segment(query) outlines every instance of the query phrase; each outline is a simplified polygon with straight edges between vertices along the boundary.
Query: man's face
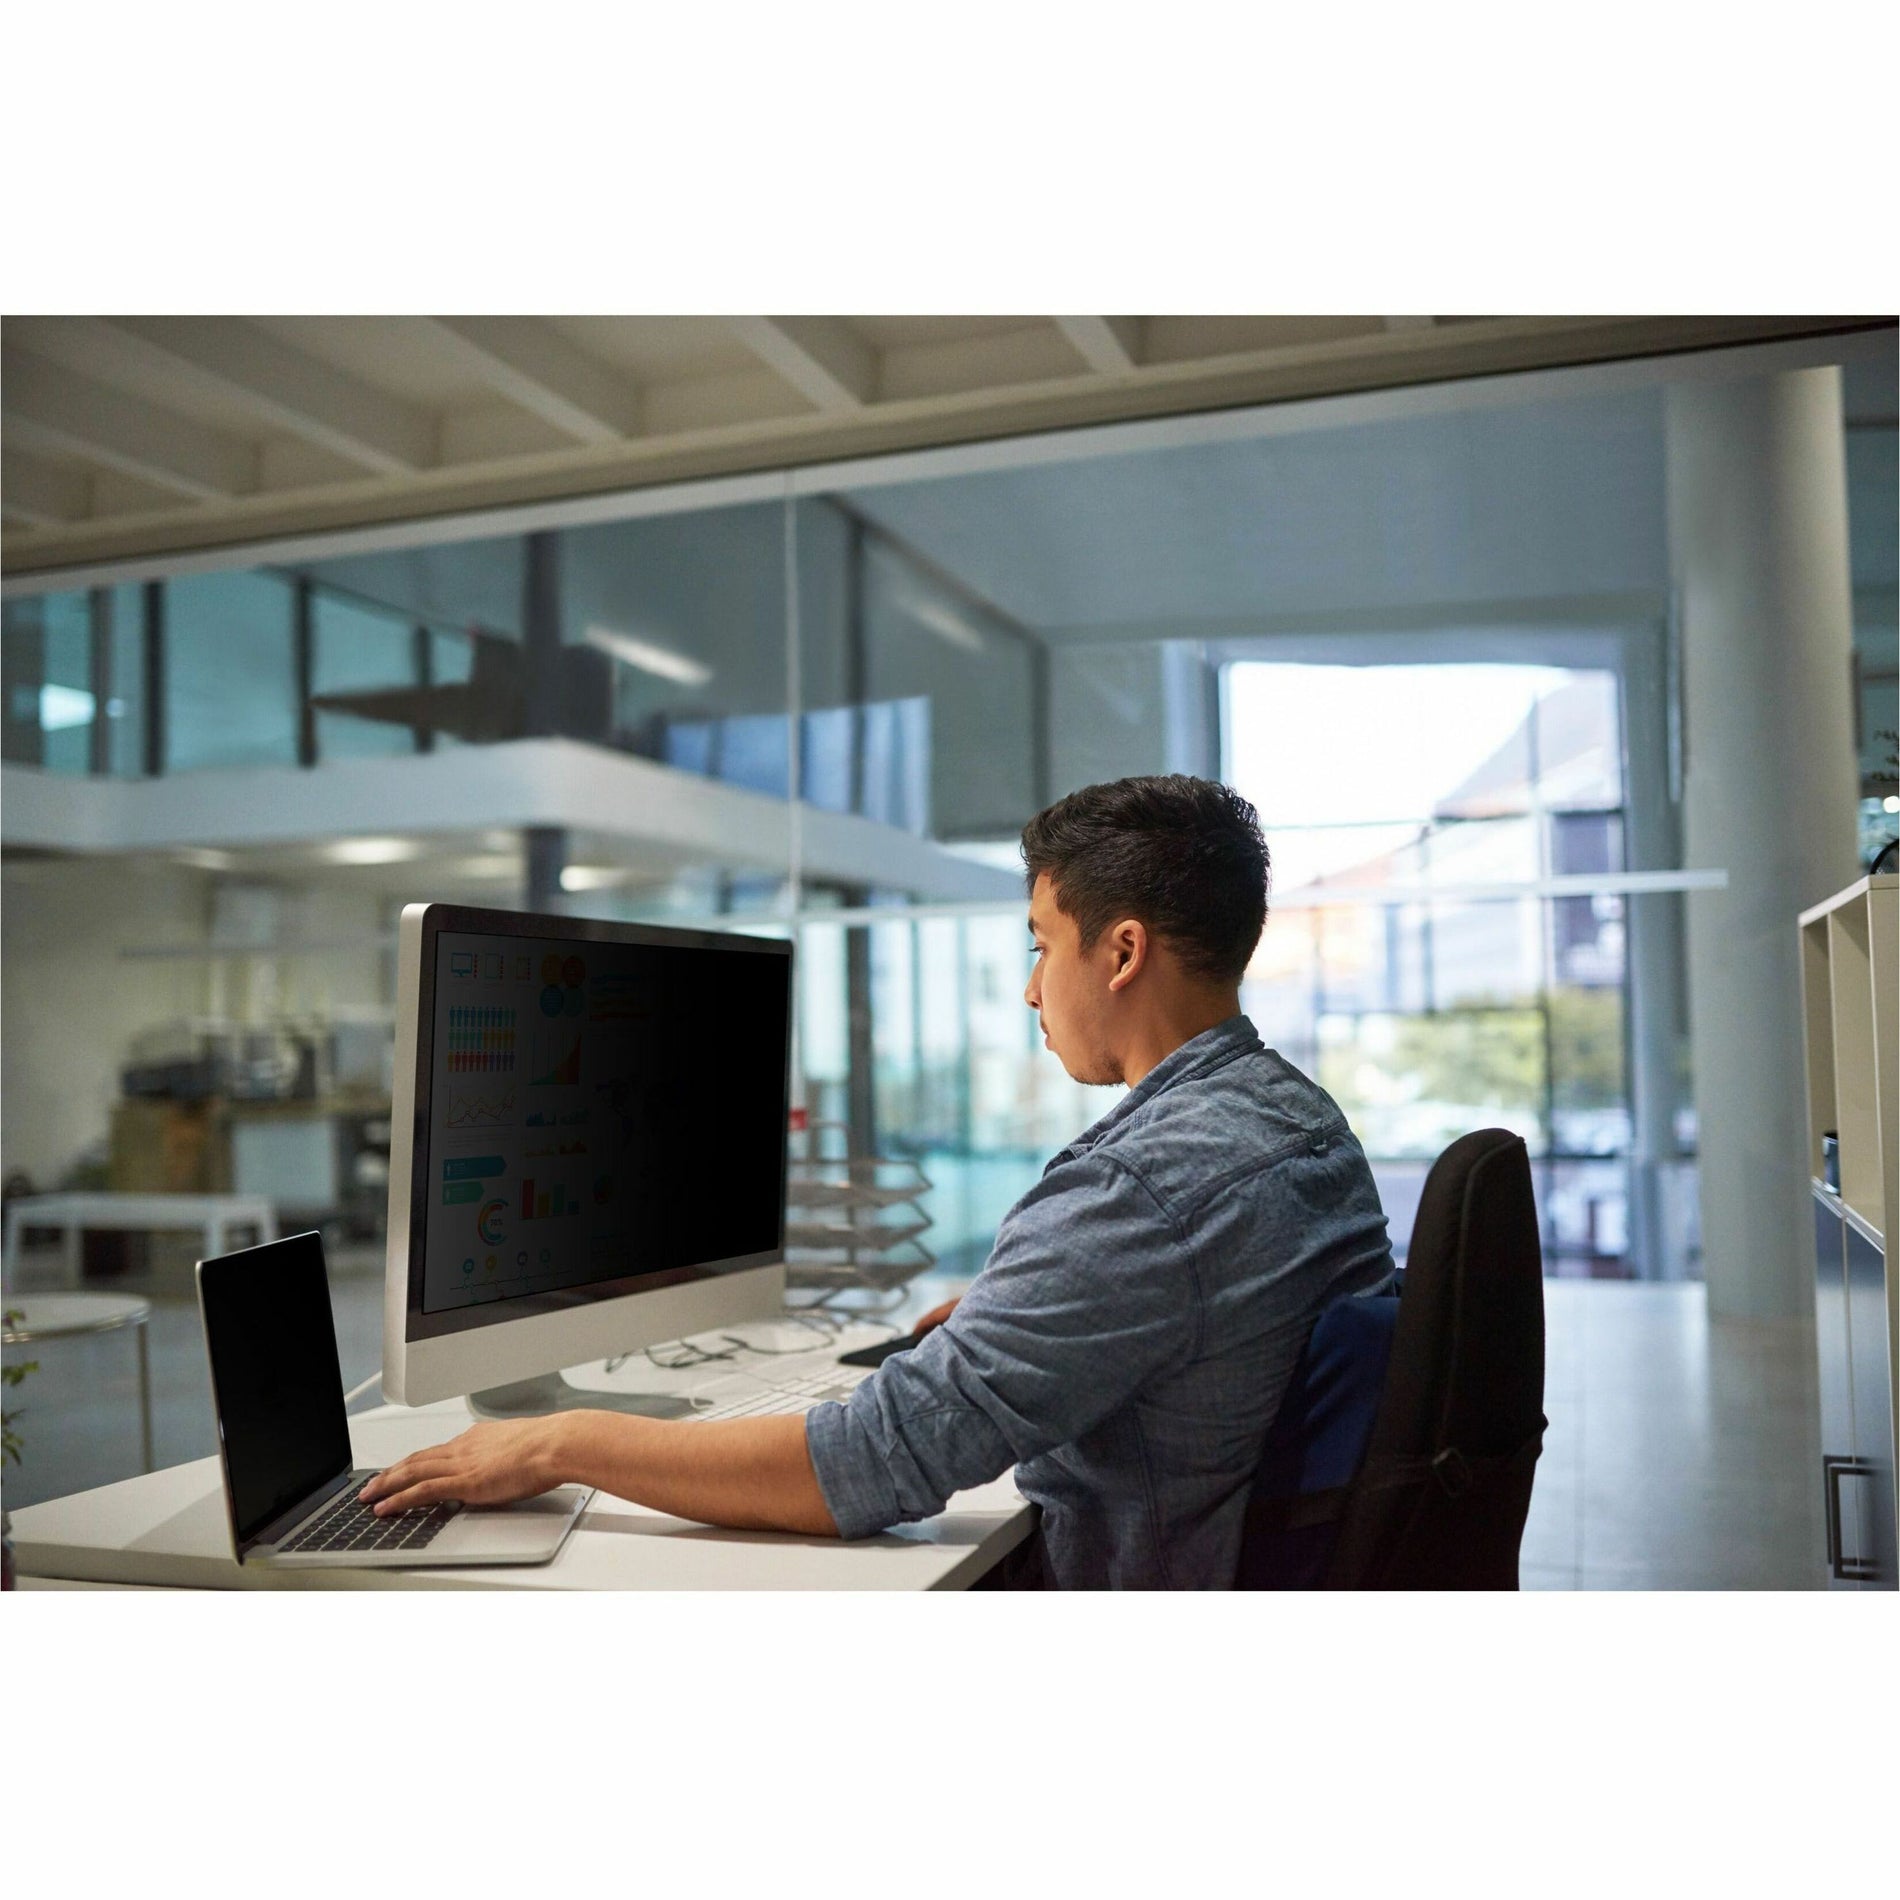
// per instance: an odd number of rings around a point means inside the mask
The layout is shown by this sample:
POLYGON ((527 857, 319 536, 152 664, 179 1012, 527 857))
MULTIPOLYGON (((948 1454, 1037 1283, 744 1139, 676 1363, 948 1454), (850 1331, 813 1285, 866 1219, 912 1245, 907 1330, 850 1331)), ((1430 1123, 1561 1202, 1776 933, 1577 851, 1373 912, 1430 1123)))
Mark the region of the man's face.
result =
POLYGON ((1038 875, 1031 898, 1028 921, 1035 959, 1023 1000, 1038 1013, 1045 1040, 1074 1079, 1088 1084, 1113 1084, 1122 1080, 1121 1063, 1111 1048, 1112 994, 1108 986, 1116 968, 1116 955, 1106 930, 1088 954, 1081 951, 1077 921, 1060 909, 1047 873, 1038 875))

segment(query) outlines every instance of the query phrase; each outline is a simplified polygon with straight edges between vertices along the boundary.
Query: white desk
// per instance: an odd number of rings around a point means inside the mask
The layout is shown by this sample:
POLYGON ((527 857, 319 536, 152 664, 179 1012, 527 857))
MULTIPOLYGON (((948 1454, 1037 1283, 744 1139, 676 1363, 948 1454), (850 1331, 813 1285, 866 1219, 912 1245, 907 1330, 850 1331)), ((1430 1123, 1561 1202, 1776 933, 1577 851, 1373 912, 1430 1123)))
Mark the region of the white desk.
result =
MULTIPOLYGON (((17 1573, 23 1578, 194 1588, 657 1590, 901 1590, 966 1588, 1030 1534, 1032 1515, 1008 1476, 953 1498, 945 1514, 848 1545, 835 1539, 720 1529, 676 1519, 598 1494, 556 1558, 546 1565, 403 1570, 279 1570, 241 1567, 232 1559, 217 1459, 209 1458, 19 1510, 12 1515, 17 1573)), ((382 1407, 350 1420, 356 1464, 377 1467, 456 1434, 470 1422, 460 1400, 423 1408, 382 1407)))
POLYGON ((73 1289, 82 1285, 83 1233, 90 1229, 149 1232, 179 1229, 200 1231, 206 1258, 223 1254, 237 1230, 249 1230, 254 1238, 247 1245, 277 1239, 274 1205, 265 1197, 244 1195, 155 1194, 84 1191, 22 1197, 7 1205, 4 1226, 4 1259, 8 1284, 15 1287, 20 1261, 20 1235, 27 1228, 47 1228, 61 1232, 64 1282, 73 1289))

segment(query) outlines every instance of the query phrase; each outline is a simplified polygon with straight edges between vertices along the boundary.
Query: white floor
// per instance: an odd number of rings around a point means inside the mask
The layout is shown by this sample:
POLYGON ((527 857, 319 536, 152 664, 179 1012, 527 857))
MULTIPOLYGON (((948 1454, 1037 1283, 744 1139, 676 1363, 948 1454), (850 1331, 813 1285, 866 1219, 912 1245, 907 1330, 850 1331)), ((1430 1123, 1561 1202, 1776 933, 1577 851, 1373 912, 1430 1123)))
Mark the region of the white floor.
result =
MULTIPOLYGON (((1527 1589, 1791 1589, 1823 1587, 1815 1359, 1811 1326, 1796 1322, 1709 1322, 1700 1285, 1660 1286, 1554 1281, 1546 1284, 1548 1435, 1522 1548, 1521 1579, 1527 1589)), ((39 1371, 8 1397, 26 1447, 23 1464, 5 1470, 4 1500, 14 1508, 130 1476, 139 1465, 135 1347, 129 1333, 39 1346, 39 1371)), ((161 1466, 211 1454, 215 1446, 197 1311, 174 1278, 163 1287, 113 1283, 154 1297, 151 1341, 156 1459, 161 1466)), ((352 1387, 381 1363, 381 1251, 367 1248, 331 1251, 332 1288, 345 1386, 352 1387)), ((949 1296, 961 1282, 914 1282, 907 1316, 949 1296)))
POLYGON ((1804 1322, 1709 1321, 1701 1286, 1549 1281, 1546 1286, 1547 1369, 1545 1410, 1550 1422, 1521 1552, 1520 1580, 1527 1589, 1801 1589, 1825 1587, 1816 1366, 1812 1326, 1804 1322))

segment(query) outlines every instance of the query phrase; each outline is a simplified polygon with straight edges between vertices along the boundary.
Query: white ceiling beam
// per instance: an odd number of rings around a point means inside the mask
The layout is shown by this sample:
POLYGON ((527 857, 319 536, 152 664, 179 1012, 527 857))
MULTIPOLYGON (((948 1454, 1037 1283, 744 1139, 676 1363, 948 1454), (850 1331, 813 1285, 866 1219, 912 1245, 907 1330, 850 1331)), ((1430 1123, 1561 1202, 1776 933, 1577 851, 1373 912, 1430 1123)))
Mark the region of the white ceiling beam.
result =
POLYGON ((1126 373, 1140 367, 1142 358, 1142 321, 1137 317, 1083 316, 1056 316, 1053 321, 1091 369, 1108 374, 1126 373))
POLYGON ((91 512, 91 480, 85 474, 15 453, 10 446, 0 469, 0 513, 34 527, 55 525, 85 519, 91 512))
POLYGON ((8 437, 17 446, 76 456, 151 484, 203 501, 228 499, 253 492, 258 486, 258 455, 252 445, 28 354, 7 354, 0 394, 8 437))
POLYGON ((100 341, 187 388, 240 404, 259 421, 378 473, 406 475, 433 466, 437 458, 437 426, 427 413, 375 389, 236 317, 128 317, 82 320, 100 341))
POLYGON ((822 411, 858 410, 875 400, 879 377, 878 353, 839 318, 824 316, 733 316, 725 319, 735 335, 762 361, 822 411))
POLYGON ((1435 316, 1385 316, 1381 320, 1386 331, 1392 333, 1429 330, 1435 325, 1435 316))
POLYGON ((422 319, 463 364, 496 392, 579 442, 596 445, 617 443, 640 433, 638 391, 538 318, 514 316, 459 316, 422 319))

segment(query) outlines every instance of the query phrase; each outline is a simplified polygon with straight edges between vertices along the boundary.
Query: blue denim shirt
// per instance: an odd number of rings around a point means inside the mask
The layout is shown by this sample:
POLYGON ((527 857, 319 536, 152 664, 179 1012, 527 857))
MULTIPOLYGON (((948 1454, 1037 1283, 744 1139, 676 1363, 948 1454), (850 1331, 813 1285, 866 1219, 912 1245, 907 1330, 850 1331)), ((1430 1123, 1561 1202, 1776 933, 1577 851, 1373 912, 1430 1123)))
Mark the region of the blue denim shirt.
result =
POLYGON ((1336 1298, 1377 1288, 1392 1269, 1385 1219, 1364 1153, 1326 1092, 1261 1042, 1247 1017, 1236 1016, 1175 1049, 1104 1117, 1049 1163, 1039 1183, 1005 1216, 989 1261, 946 1323, 882 1366, 844 1402, 808 1413, 807 1441, 817 1478, 840 1533, 850 1539, 938 1513, 952 1493, 1015 1469, 1019 1490, 1043 1509, 1043 1531, 1055 1578, 1066 1587, 1229 1587, 1236 1570, 1247 1488, 1302 1344, 1321 1310, 1336 1298))

